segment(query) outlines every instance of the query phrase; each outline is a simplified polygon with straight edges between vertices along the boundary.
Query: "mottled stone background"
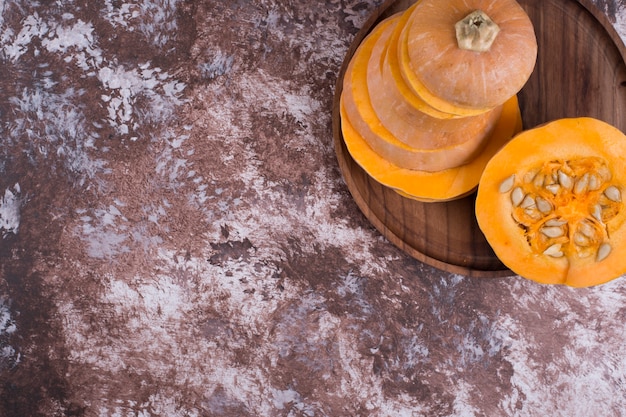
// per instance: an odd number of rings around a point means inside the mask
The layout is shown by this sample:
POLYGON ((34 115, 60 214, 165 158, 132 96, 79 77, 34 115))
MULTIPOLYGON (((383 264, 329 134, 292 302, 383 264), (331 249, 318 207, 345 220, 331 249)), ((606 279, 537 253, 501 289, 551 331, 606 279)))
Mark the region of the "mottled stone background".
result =
MULTIPOLYGON (((520 278, 474 279, 443 273, 413 260, 382 238, 357 209, 339 173, 332 142, 331 107, 335 80, 350 41, 380 0, 56 0, 0 0, 0 416, 459 416, 626 416, 626 279, 585 290, 538 285, 520 278)), ((597 1, 624 37, 626 33, 626 4, 619 0, 597 1)))

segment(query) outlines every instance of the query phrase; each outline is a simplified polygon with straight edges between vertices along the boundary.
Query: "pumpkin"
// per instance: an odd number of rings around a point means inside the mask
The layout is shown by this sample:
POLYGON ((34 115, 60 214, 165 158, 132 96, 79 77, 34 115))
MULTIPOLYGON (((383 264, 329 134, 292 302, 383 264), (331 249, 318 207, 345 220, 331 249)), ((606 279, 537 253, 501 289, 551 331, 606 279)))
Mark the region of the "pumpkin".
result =
MULTIPOLYGON (((497 106, 493 109, 477 116, 449 119, 434 118, 410 105, 396 89, 387 89, 382 78, 382 69, 386 65, 384 60, 390 34, 394 30, 397 20, 396 18, 382 33, 380 37, 374 45, 368 63, 366 85, 361 91, 368 90, 372 107, 381 124, 393 134, 400 141, 414 148, 429 149, 437 149, 455 146, 459 145, 463 152, 468 155, 467 160, 471 159, 470 155, 484 144, 484 140, 490 133, 494 127, 501 113, 501 106, 497 106)), ((355 79, 363 74, 353 73, 355 79)), ((466 161, 453 163, 459 165, 466 161)))
POLYGON ((437 119, 420 112, 409 105, 401 98, 384 88, 381 78, 381 67, 388 40, 398 20, 397 15, 380 23, 358 48, 347 69, 344 79, 343 101, 346 115, 352 125, 366 142, 381 156, 399 167, 427 171, 438 171, 462 165, 472 160, 485 145, 501 114, 502 106, 478 116, 455 119, 437 119))
POLYGON ((537 42, 532 23, 523 8, 514 0, 420 0, 411 13, 399 39, 399 58, 403 76, 415 93, 433 107, 443 112, 464 115, 487 111, 503 103, 521 90, 533 71, 537 55, 537 42))
POLYGON ((399 58, 399 47, 398 42, 401 33, 417 3, 415 3, 403 12, 401 12, 398 18, 394 29, 389 38, 383 65, 381 69, 384 87, 398 96, 402 97, 406 104, 432 117, 445 119, 459 117, 458 115, 440 111, 433 107, 416 94, 405 80, 399 58))
POLYGON ((502 113, 485 147, 476 158, 464 165, 440 171, 431 172, 402 168, 392 163, 373 150, 353 126, 347 116, 342 96, 340 100, 341 129, 346 148, 356 163, 375 180, 383 185, 391 188, 403 196, 424 202, 441 201, 447 201, 462 197, 472 192, 476 189, 483 170, 490 158, 521 129, 521 118, 516 95, 502 106, 502 113))
POLYGON ((522 132, 509 142, 489 161, 480 180, 475 207, 478 224, 498 258, 511 270, 522 277, 542 283, 586 287, 603 283, 626 273, 626 209, 623 198, 626 187, 626 136, 619 130, 603 121, 587 117, 560 119, 522 132))

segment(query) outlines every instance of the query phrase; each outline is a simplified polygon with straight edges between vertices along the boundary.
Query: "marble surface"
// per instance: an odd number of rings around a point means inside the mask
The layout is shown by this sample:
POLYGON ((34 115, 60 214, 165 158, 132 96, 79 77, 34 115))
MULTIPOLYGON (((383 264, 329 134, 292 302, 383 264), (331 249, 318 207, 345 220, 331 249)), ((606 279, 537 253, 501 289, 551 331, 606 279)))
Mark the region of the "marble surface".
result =
MULTIPOLYGON (((613 416, 626 415, 626 278, 590 290, 537 285, 521 278, 475 279, 444 273, 412 259, 382 238, 355 206, 339 172, 332 143, 331 110, 335 79, 350 41, 381 0, 230 0, 60 0, 56 1, 0 0, 0 416, 613 416)), ((596 1, 624 38, 626 5, 617 0, 596 1)))

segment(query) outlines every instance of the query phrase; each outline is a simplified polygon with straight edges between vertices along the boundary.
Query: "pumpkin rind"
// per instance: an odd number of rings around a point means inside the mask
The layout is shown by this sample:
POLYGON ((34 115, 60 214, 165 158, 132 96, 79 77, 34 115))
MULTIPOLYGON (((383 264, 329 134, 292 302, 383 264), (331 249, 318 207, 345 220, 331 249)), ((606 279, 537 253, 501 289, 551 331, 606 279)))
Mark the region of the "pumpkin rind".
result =
POLYGON ((479 226, 499 259, 516 274, 536 282, 581 287, 597 285, 618 277, 626 272, 626 210, 620 198, 626 190, 626 136, 619 130, 603 121, 586 117, 560 119, 520 133, 498 152, 488 163, 481 178, 476 199, 476 215, 479 226), (535 205, 525 212, 522 194, 533 196, 535 205), (537 211, 536 206, 539 197, 546 206, 543 212, 537 211), (522 190, 515 196, 516 187, 522 190), (525 219, 525 213, 534 217, 525 219))
POLYGON ((404 45, 401 60, 406 68, 405 73, 409 75, 408 81, 420 97, 439 110, 452 113, 471 109, 486 110, 502 103, 520 91, 534 69, 537 55, 537 43, 532 23, 522 7, 514 0, 420 0, 412 13, 409 21, 403 30, 401 41, 404 45), (467 51, 458 47, 454 25, 475 10, 483 10, 501 29, 488 52, 467 51))

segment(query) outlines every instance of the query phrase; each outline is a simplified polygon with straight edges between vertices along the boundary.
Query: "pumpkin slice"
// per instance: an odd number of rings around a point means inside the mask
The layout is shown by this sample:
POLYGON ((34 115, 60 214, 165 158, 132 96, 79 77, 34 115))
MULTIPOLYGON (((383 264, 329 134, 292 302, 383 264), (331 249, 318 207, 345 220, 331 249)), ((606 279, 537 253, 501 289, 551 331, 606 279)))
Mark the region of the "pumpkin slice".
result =
POLYGON ((522 7, 514 0, 421 0, 412 12, 399 41, 401 66, 408 83, 422 99, 440 111, 464 115, 485 111, 501 104, 520 91, 534 70, 537 54, 537 43, 532 23, 522 7))
MULTIPOLYGON (((400 141, 414 148, 427 149, 437 149, 448 148, 446 155, 450 160, 449 167, 460 165, 469 161, 485 144, 484 139, 490 134, 501 114, 502 106, 498 106, 492 110, 477 116, 453 119, 442 119, 434 118, 416 109, 407 103, 402 95, 398 95, 396 90, 385 88, 382 78, 382 68, 386 65, 384 59, 390 35, 398 21, 397 17, 383 31, 380 37, 373 46, 368 63, 366 85, 372 107, 383 126, 387 129, 400 141)), ((359 87, 362 83, 362 73, 352 73, 352 77, 359 87)))
POLYGON ((398 16, 385 20, 375 27, 358 48, 347 69, 344 79, 344 104, 347 117, 363 139, 381 156, 399 167, 427 171, 438 171, 462 165, 472 160, 484 146, 501 113, 501 107, 486 114, 474 118, 454 119, 437 119, 415 111, 402 112, 402 99, 391 102, 394 98, 386 95, 380 80, 380 69, 382 53, 398 16), (374 102, 379 110, 386 115, 385 121, 380 120, 373 106, 374 102), (404 139, 400 140, 384 126, 386 122, 404 139), (371 98, 369 91, 370 87, 375 88, 371 98))
POLYGON ((385 61, 382 68, 382 77, 385 88, 402 97, 407 104, 420 111, 432 117, 446 119, 458 117, 458 115, 440 111, 434 108, 415 93, 405 80, 399 60, 399 48, 398 41, 401 33, 408 20, 413 9, 417 6, 417 2, 402 12, 388 41, 388 47, 384 57, 385 61))
POLYGON ((615 127, 594 118, 568 118, 557 120, 521 133, 500 150, 486 166, 479 185, 476 203, 476 214, 479 226, 499 259, 516 274, 541 283, 566 285, 578 287, 592 286, 606 282, 626 273, 626 209, 623 202, 626 190, 626 136, 615 127))
POLYGON ((517 132, 521 125, 521 118, 516 95, 504 104, 501 116, 486 146, 478 156, 467 164, 458 167, 436 172, 430 172, 401 168, 382 157, 370 147, 353 126, 347 116, 342 96, 340 103, 341 123, 342 135, 348 151, 357 164, 362 168, 376 181, 395 190, 405 196, 421 201, 447 201, 459 198, 475 190, 483 170, 490 158, 517 132))

